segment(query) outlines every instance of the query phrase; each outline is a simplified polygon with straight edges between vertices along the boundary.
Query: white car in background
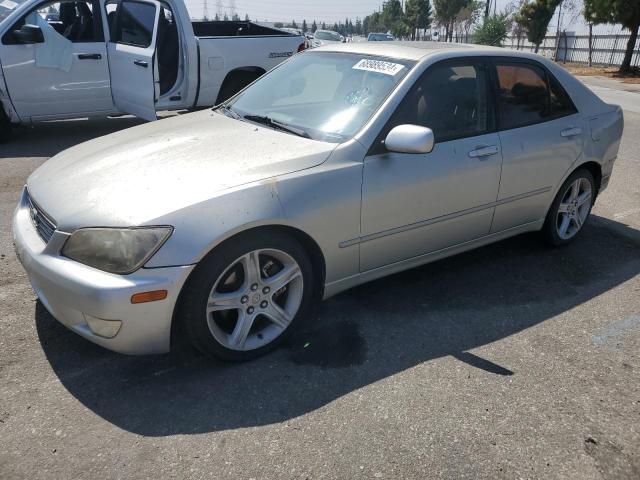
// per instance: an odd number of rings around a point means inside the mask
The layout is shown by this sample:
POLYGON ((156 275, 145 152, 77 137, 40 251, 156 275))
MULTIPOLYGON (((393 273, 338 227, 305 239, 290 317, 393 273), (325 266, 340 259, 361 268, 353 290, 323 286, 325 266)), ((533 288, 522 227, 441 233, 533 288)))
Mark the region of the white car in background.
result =
POLYGON ((334 31, 324 30, 316 30, 313 41, 312 46, 316 47, 333 44, 345 43, 346 41, 344 37, 338 33, 334 31))
POLYGON ((227 99, 264 73, 304 48, 306 41, 302 35, 293 35, 246 21, 192 22, 183 0, 78 0, 28 0, 11 12, 0 24, 0 139, 9 137, 12 124, 29 124, 36 121, 129 113, 147 120, 155 120, 157 111, 211 106, 227 99))

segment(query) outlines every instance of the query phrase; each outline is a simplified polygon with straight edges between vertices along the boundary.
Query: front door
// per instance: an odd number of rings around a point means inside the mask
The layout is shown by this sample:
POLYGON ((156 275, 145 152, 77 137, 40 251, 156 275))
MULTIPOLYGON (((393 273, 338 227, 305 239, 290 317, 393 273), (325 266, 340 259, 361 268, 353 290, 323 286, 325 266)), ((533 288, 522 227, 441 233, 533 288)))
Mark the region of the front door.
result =
POLYGON ((75 116, 113 111, 113 105, 110 88, 108 59, 104 37, 101 11, 98 0, 75 1, 61 0, 42 2, 12 25, 3 35, 0 44, 0 55, 3 71, 10 97, 17 112, 22 120, 44 119, 48 117, 75 116), (42 34, 38 43, 26 43, 13 33, 26 24, 38 26, 42 34))
POLYGON ((154 0, 124 0, 117 5, 113 19, 114 25, 110 26, 112 37, 108 45, 108 50, 111 73, 111 86, 114 103, 120 111, 132 114, 147 120, 156 120, 155 105, 159 95, 155 57, 155 50, 158 20, 160 11, 160 3, 154 0))
POLYGON ((502 156, 498 135, 494 131, 494 116, 489 93, 488 68, 483 61, 462 59, 437 63, 429 68, 412 89, 381 133, 364 162, 362 204, 361 271, 365 271, 421 255, 487 235, 490 228, 499 186, 502 156), (435 138, 435 147, 429 154, 409 154, 388 152, 381 143, 389 129, 401 124, 415 124, 432 128, 435 138))

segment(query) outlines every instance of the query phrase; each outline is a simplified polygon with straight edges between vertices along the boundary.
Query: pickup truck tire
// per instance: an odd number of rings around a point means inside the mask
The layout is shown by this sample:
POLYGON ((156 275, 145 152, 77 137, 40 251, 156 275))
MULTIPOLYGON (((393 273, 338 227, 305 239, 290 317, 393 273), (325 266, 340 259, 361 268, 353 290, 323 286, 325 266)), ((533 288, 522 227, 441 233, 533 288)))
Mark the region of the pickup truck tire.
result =
POLYGON ((191 344, 205 355, 226 361, 239 362, 256 358, 274 349, 283 342, 304 322, 316 315, 319 298, 316 291, 317 281, 310 258, 302 245, 294 238, 280 231, 265 230, 258 232, 248 232, 226 241, 212 251, 198 264, 183 288, 178 305, 176 319, 191 344))
POLYGON ((12 137, 12 125, 10 121, 3 108, 0 105, 0 143, 9 141, 12 137))
POLYGON ((219 92, 216 104, 219 104, 230 98, 265 73, 264 71, 248 70, 237 70, 229 73, 223 82, 219 92))

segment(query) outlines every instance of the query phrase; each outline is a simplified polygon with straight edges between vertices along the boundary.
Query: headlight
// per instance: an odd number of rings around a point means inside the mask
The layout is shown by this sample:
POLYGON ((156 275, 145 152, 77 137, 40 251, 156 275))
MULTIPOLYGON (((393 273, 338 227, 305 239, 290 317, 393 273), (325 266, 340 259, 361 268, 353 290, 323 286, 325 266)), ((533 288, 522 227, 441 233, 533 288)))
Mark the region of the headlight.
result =
POLYGON ((168 226, 161 227, 119 228, 85 228, 75 231, 64 244, 62 255, 81 263, 107 272, 121 274, 131 273, 141 267, 162 245, 171 235, 173 228, 168 226))

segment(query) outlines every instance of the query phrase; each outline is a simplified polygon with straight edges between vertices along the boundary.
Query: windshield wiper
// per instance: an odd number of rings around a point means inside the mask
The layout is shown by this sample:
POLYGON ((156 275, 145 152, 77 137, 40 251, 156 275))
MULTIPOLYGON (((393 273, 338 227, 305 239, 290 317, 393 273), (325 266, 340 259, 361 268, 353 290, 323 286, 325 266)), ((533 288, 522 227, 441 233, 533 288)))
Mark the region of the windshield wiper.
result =
POLYGON ((305 130, 291 126, 273 119, 271 117, 259 115, 253 115, 249 114, 243 116, 244 119, 269 126, 273 128, 288 132, 304 138, 311 138, 309 134, 305 130))

